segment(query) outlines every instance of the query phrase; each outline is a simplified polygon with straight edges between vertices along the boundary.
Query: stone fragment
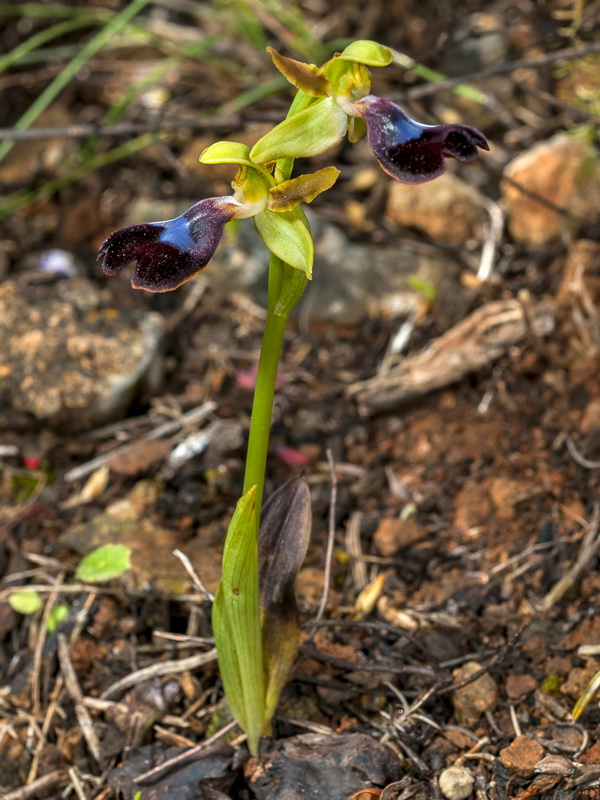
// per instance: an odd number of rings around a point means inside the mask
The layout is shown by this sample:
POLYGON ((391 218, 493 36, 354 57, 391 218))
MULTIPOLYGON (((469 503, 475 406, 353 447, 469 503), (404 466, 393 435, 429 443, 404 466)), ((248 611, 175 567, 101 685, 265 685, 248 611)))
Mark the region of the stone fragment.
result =
POLYGON ((508 697, 512 700, 517 700, 529 693, 534 691, 537 687, 538 683, 533 675, 521 674, 512 674, 507 677, 505 686, 508 697))
POLYGON ((581 433, 585 435, 589 434, 596 430, 600 430, 600 398, 594 398, 587 404, 583 412, 579 428, 581 433))
POLYGON ((595 659, 588 659, 586 665, 582 667, 576 666, 571 669, 565 682, 560 685, 560 693, 565 696, 575 699, 579 698, 584 692, 586 688, 596 673, 598 669, 595 659))
POLYGON ((583 224, 592 222, 596 219, 600 202, 600 162, 592 144, 586 136, 562 132, 548 140, 537 144, 517 157, 506 166, 501 186, 508 213, 510 233, 517 242, 536 247, 542 247, 565 235, 574 236, 583 224))
MULTIPOLYGON (((459 724, 469 727, 475 726, 483 713, 494 711, 498 703, 498 687, 493 677, 486 672, 472 682, 455 690, 452 695, 452 699, 456 718, 459 724)), ((466 680, 482 669, 482 665, 474 661, 470 661, 453 671, 453 677, 455 682, 459 683, 466 680)))
POLYGON ((59 282, 55 287, 20 286, 9 280, 0 285, 0 379, 0 405, 7 411, 0 411, 0 426, 10 426, 10 414, 20 414, 20 424, 25 425, 32 418, 49 427, 60 430, 79 431, 107 423, 124 414, 142 385, 152 383, 155 389, 162 373, 160 347, 164 328, 163 317, 157 313, 124 312, 102 307, 97 288, 79 277, 59 282))
POLYGON ((514 740, 508 747, 501 750, 499 755, 502 765, 512 772, 522 777, 529 777, 534 774, 534 769, 539 761, 544 757, 544 749, 538 742, 525 735, 521 735, 514 740))
POLYGON ((450 172, 446 172, 434 182, 410 186, 391 181, 386 210, 387 217, 393 222, 422 231, 435 241, 452 245, 481 242, 486 216, 483 197, 477 190, 450 172))
POLYGON ((471 795, 474 782, 474 777, 469 769, 463 766, 451 766, 442 771, 439 777, 439 786, 442 793, 447 800, 465 800, 471 795))
POLYGON ((492 508, 487 485, 483 482, 479 482, 469 479, 456 495, 455 502, 454 524, 463 532, 467 533, 480 526, 486 524, 492 513, 492 508))
POLYGON ((387 557, 392 556, 426 539, 428 534, 426 530, 418 523, 413 515, 407 519, 395 518, 385 518, 381 520, 374 535, 374 542, 382 556, 387 557))

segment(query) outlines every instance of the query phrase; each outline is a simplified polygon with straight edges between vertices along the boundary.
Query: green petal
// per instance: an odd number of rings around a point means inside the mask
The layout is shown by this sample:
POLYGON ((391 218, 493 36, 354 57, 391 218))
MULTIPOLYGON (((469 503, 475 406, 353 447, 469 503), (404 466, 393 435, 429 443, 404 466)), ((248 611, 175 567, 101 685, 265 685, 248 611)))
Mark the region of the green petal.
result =
POLYGON ((376 42, 368 40, 357 40, 349 45, 338 55, 334 58, 357 62, 369 66, 384 67, 389 65, 392 61, 392 55, 390 49, 376 42))
POLYGON ((321 69, 312 64, 308 64, 301 62, 282 56, 272 48, 268 47, 267 50, 271 56, 276 67, 286 78, 291 84, 308 94, 315 97, 324 97, 328 95, 329 91, 329 82, 321 69))
POLYGON ((310 203, 317 195, 333 186, 341 171, 334 167, 327 167, 312 174, 302 175, 290 180, 282 182, 269 190, 268 210, 278 212, 289 211, 301 202, 310 203))
POLYGON ((266 163, 282 158, 310 157, 326 151, 340 142, 347 131, 347 115, 331 96, 317 102, 295 115, 283 121, 258 141, 249 153, 253 162, 266 163))
POLYGON ((225 164, 229 163, 244 166, 248 166, 259 170, 267 175, 269 174, 264 168, 254 162, 250 157, 250 149, 247 145, 237 142, 223 141, 219 141, 206 148, 201 154, 199 158, 201 163, 210 164, 225 164))
POLYGON ((309 280, 312 276, 312 268, 314 260, 314 246, 312 238, 297 209, 280 213, 275 213, 268 211, 262 212, 253 217, 256 228, 266 246, 280 259, 291 266, 304 272, 309 280))

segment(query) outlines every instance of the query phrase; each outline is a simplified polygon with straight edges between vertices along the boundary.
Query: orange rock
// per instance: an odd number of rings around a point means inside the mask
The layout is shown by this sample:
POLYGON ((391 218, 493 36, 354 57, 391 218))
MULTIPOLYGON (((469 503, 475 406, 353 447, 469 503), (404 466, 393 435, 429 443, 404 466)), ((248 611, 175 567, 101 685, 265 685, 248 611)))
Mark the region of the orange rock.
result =
POLYGON ((541 760, 544 754, 544 749, 539 743, 527 736, 521 735, 514 740, 508 747, 500 751, 500 759, 502 763, 507 769, 516 774, 523 777, 528 777, 532 775, 536 764, 541 760))
POLYGON ((587 138, 562 132, 544 142, 538 143, 509 163, 504 170, 505 179, 501 185, 508 212, 510 232, 516 241, 540 247, 566 234, 574 235, 582 223, 595 220, 600 202, 600 164, 587 138))
POLYGON ((374 535, 374 542, 382 556, 392 556, 427 538, 427 532, 412 516, 407 519, 393 518, 385 518, 381 520, 374 535))

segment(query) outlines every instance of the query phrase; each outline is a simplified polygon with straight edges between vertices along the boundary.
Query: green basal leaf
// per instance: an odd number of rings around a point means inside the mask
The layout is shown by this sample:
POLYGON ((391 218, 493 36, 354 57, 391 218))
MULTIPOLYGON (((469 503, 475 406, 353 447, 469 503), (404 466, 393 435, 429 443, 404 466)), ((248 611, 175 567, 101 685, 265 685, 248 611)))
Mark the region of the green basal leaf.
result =
POLYGON ((28 615, 33 614, 41 608, 42 602, 40 595, 36 591, 22 590, 11 593, 8 597, 8 602, 12 609, 18 613, 28 615))
POLYGON ((129 548, 123 545, 112 545, 108 544, 97 548, 84 557, 79 564, 75 574, 78 580, 89 582, 102 582, 120 576, 130 568, 130 558, 131 552, 129 548))
POLYGON ((271 56, 274 64, 278 70, 282 73, 291 84, 311 96, 316 97, 324 97, 328 95, 330 86, 329 82, 321 69, 314 65, 302 62, 282 56, 269 46, 267 50, 271 56))
POLYGON ((295 580, 304 560, 309 542, 312 524, 312 512, 309 488, 305 479, 301 477, 288 482, 273 494, 264 505, 259 537, 259 553, 262 623, 267 682, 266 701, 266 719, 270 720, 275 710, 282 691, 288 680, 297 652, 300 633, 295 595, 295 580))
POLYGON ((278 212, 289 211, 301 202, 310 203, 317 195, 333 186, 341 171, 334 167, 327 167, 312 174, 302 175, 290 180, 282 182, 269 190, 268 210, 278 212))
POLYGON ((314 259, 314 243, 311 235, 297 209, 296 209, 279 213, 264 211, 253 217, 256 228, 263 241, 270 251, 283 261, 296 269, 303 271, 307 278, 311 278, 314 259))
POLYGON ((392 54, 389 48, 376 42, 368 40, 357 40, 349 45, 338 55, 335 58, 361 63, 367 66, 384 67, 392 63, 392 54))
POLYGON ((247 735, 251 753, 256 754, 259 739, 264 729, 265 680, 260 619, 258 557, 258 538, 256 508, 256 487, 252 487, 239 501, 229 526, 223 556, 223 574, 213 605, 212 616, 213 630, 217 648, 219 668, 227 699, 233 714, 247 735))
POLYGON ((288 118, 274 128, 257 142, 249 153, 253 162, 266 163, 284 158, 310 157, 326 151, 340 142, 347 131, 347 116, 333 98, 328 97, 317 101, 302 111, 288 118))

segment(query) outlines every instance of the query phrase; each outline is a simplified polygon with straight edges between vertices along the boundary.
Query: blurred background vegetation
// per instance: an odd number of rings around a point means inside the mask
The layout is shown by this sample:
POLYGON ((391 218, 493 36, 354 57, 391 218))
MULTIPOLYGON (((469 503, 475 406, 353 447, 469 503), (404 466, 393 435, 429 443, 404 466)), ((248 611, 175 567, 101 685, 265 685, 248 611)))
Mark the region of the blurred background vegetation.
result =
POLYGON ((280 120, 290 99, 290 87, 274 70, 265 49, 268 44, 293 57, 319 63, 354 38, 373 38, 395 49, 397 67, 375 80, 387 82, 381 92, 410 106, 427 121, 449 120, 454 113, 483 128, 507 154, 562 125, 588 121, 596 129, 600 103, 598 81, 597 2, 562 0, 534 4, 475 0, 458 4, 434 0, 342 0, 332 3, 321 0, 149 0, 100 0, 65 4, 48 2, 4 3, 0 9, 0 223, 0 278, 34 243, 45 246, 55 241, 66 248, 92 250, 119 217, 121 205, 134 195, 198 196, 207 191, 208 170, 199 168, 196 161, 202 146, 220 138, 257 138, 248 131, 280 120), (106 167, 123 164, 130 171, 116 173, 106 167), (560 58, 569 49, 575 55, 560 58))

